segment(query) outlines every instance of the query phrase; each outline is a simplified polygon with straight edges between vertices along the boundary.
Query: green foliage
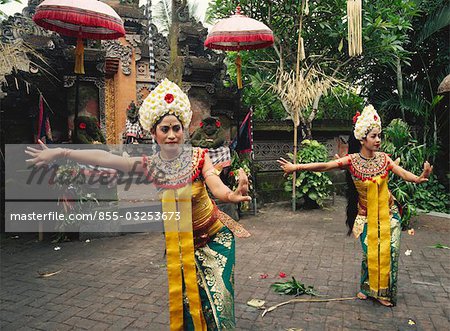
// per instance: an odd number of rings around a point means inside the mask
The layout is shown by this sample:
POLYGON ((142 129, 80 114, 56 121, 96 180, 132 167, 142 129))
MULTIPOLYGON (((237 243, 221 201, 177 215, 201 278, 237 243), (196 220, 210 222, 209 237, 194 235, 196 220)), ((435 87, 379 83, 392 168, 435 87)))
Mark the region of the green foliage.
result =
MULTIPOLYGON (((421 60, 414 55, 416 50, 413 44, 415 30, 420 30, 423 22, 418 20, 419 15, 427 15, 428 12, 420 11, 423 6, 421 1, 388 0, 364 1, 363 8, 363 56, 349 58, 346 51, 347 41, 346 0, 333 0, 329 1, 309 0, 309 15, 303 16, 302 36, 305 44, 306 59, 302 65, 314 62, 327 74, 340 78, 344 77, 349 83, 356 83, 360 86, 363 95, 368 96, 371 103, 382 92, 391 92, 397 89, 395 62, 399 59, 403 65, 413 61, 422 66, 421 60)), ((261 98, 262 92, 252 75, 258 73, 266 82, 275 83, 276 70, 281 66, 286 70, 295 69, 297 51, 298 27, 300 16, 300 2, 284 0, 278 1, 242 0, 240 4, 244 13, 248 16, 263 22, 273 30, 275 37, 274 48, 249 52, 248 56, 243 62, 244 86, 244 104, 257 108, 259 118, 275 118, 279 112, 272 110, 273 98, 261 98), (263 111, 269 112, 273 115, 266 116, 263 111), (257 91, 247 94, 248 89, 257 91)), ((235 10, 236 2, 223 0, 211 0, 207 16, 210 22, 230 15, 235 10)), ((447 45, 443 44, 432 51, 448 49, 447 45)), ((322 109, 320 104, 319 110, 327 114, 327 109, 322 109)), ((444 52, 440 51, 439 60, 444 52)))
MULTIPOLYGON (((253 68, 258 66, 258 58, 253 56, 250 51, 241 51, 240 54, 242 61, 242 77, 245 88, 242 91, 242 99, 243 103, 252 107, 254 118, 258 120, 279 119, 283 119, 286 117, 286 113, 276 94, 272 90, 269 84, 273 79, 269 71, 265 70, 261 71, 247 70, 247 68, 253 68)), ((237 54, 237 52, 227 52, 226 62, 228 73, 233 84, 237 81, 237 75, 235 62, 237 54)))
POLYGON ((280 294, 289 295, 293 295, 298 296, 304 294, 310 295, 313 296, 317 296, 317 292, 315 291, 313 286, 307 286, 304 284, 297 281, 293 276, 291 281, 282 282, 278 282, 274 283, 270 286, 273 291, 280 294))
MULTIPOLYGON (((303 198, 308 198, 312 200, 322 207, 325 200, 329 195, 332 185, 332 183, 328 174, 319 172, 309 172, 305 171, 300 173, 299 173, 296 179, 296 199, 303 198)), ((298 162, 301 163, 324 162, 328 162, 328 152, 325 146, 314 140, 303 140, 301 144, 301 148, 297 155, 298 162)), ((289 175, 285 184, 285 191, 292 192, 292 180, 293 176, 289 175)), ((289 155, 292 160, 294 155, 289 155)))
POLYGON ((316 117, 318 119, 329 119, 350 120, 354 116, 357 111, 361 111, 363 109, 365 102, 363 98, 359 96, 355 93, 351 91, 346 90, 341 87, 335 87, 329 95, 322 97, 319 103, 319 111, 316 117))
POLYGON ((429 179, 429 181, 420 185, 416 190, 414 198, 414 203, 415 201, 417 207, 427 212, 432 211, 450 213, 450 207, 449 202, 450 197, 445 188, 438 180, 436 176, 432 174, 429 179))
POLYGON ((82 222, 82 220, 70 219, 68 216, 69 213, 80 213, 90 211, 99 204, 95 193, 90 192, 86 192, 87 178, 80 166, 71 163, 64 165, 60 165, 57 170, 54 180, 55 187, 61 191, 60 203, 65 214, 64 220, 58 220, 57 229, 61 233, 57 240, 58 241, 65 237, 64 232, 70 231, 77 231, 78 229, 73 226, 79 226, 82 222))
MULTIPOLYGON (((418 185, 408 182, 397 176, 390 177, 389 186, 391 191, 403 208, 402 223, 404 227, 407 227, 412 216, 416 215, 416 208, 427 211, 434 210, 432 211, 448 212, 449 208, 448 204, 449 198, 443 185, 439 183, 435 175, 431 174, 428 182, 418 185)), ((418 175, 422 172, 424 162, 433 157, 437 151, 436 147, 429 147, 425 145, 421 145, 412 137, 408 124, 399 119, 395 119, 384 129, 385 139, 382 145, 382 150, 391 155, 392 160, 400 158, 400 165, 404 168, 413 173, 418 175)))

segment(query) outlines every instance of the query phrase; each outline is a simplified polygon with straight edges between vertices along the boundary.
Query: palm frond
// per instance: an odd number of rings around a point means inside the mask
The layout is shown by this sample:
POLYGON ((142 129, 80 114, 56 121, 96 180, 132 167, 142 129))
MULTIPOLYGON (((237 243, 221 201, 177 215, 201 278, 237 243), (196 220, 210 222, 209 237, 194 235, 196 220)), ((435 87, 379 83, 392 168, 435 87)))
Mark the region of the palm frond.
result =
POLYGON ((152 14, 153 24, 157 25, 158 30, 161 34, 166 35, 169 33, 172 17, 171 0, 159 0, 154 2, 152 6, 152 14))
POLYGON ((448 1, 444 1, 442 7, 438 8, 432 13, 429 16, 423 27, 420 32, 417 39, 417 44, 419 44, 441 29, 450 25, 450 4, 448 1))

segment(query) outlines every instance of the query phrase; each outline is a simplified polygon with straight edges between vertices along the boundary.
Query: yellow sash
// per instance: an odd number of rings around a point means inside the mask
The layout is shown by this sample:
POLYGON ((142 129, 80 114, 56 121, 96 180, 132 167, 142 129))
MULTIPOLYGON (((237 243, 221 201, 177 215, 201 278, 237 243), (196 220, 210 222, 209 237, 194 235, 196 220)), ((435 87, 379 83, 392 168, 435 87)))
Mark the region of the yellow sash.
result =
POLYGON ((174 215, 173 212, 179 212, 180 217, 179 221, 174 217, 167 218, 164 223, 166 241, 169 293, 170 328, 172 331, 179 330, 183 330, 183 281, 184 279, 185 290, 189 303, 189 311, 192 318, 195 330, 206 330, 206 324, 203 315, 197 280, 195 265, 193 233, 192 226, 192 215, 191 186, 189 185, 176 190, 165 190, 162 197, 162 210, 164 215, 174 215))
POLYGON ((368 224, 367 228, 368 248, 368 260, 369 282, 370 290, 376 293, 380 290, 389 288, 390 258, 390 225, 389 202, 389 193, 387 183, 387 177, 378 176, 368 181, 367 192, 367 220, 368 224))

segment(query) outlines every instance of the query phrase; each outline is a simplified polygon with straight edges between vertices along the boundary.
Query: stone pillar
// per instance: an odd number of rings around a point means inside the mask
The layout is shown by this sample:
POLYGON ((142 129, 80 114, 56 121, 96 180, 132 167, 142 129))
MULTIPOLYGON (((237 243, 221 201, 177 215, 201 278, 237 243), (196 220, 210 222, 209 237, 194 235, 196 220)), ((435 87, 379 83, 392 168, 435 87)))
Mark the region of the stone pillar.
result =
POLYGON ((106 79, 105 104, 106 121, 107 133, 107 142, 111 144, 120 144, 122 141, 122 134, 125 128, 126 116, 126 111, 127 107, 132 100, 136 100, 136 86, 135 51, 125 38, 121 38, 118 40, 105 41, 102 46, 106 49, 106 59, 119 59, 120 63, 115 73, 110 73, 110 78, 106 79))

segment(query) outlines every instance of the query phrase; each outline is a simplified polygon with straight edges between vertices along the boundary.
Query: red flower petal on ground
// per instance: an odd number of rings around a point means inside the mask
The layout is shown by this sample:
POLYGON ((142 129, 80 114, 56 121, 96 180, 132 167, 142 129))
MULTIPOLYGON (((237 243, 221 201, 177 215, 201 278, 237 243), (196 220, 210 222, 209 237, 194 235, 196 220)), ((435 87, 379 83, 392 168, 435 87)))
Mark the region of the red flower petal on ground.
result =
POLYGON ((221 122, 218 120, 216 120, 215 124, 218 129, 221 125, 221 122))
POLYGON ((174 100, 174 96, 171 94, 169 93, 165 95, 164 100, 169 104, 173 102, 174 100))
POLYGON ((279 277, 281 278, 285 278, 287 276, 286 273, 282 272, 279 272, 279 277))
POLYGON ((204 125, 204 123, 202 122, 200 122, 199 126, 202 128, 204 125))
POLYGON ((259 278, 261 279, 265 279, 268 278, 268 274, 266 273, 262 274, 261 274, 259 278))
POLYGON ((82 129, 86 129, 86 124, 82 122, 79 124, 79 128, 82 129))

